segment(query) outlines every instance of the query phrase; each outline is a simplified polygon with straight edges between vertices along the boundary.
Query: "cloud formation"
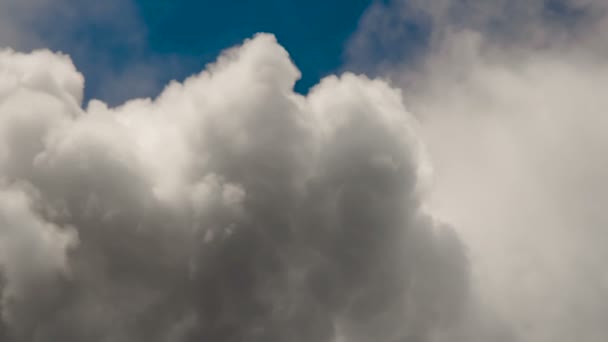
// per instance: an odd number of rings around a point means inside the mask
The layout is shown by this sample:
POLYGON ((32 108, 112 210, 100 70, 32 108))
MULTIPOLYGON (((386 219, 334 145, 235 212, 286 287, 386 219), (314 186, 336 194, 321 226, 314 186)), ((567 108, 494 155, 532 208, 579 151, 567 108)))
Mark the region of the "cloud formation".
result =
POLYGON ((25 55, 8 49, 0 52, 0 202, 0 305, 1 311, 0 338, 8 342, 77 341, 131 342, 142 341, 472 341, 464 322, 478 319, 471 289, 466 251, 452 229, 429 216, 421 207, 426 163, 414 118, 405 110, 400 93, 383 81, 348 74, 326 78, 305 97, 291 90, 300 73, 272 35, 262 34, 226 52, 205 71, 180 83, 172 82, 156 99, 134 99, 114 109, 95 99, 82 109, 83 76, 77 72, 67 56, 39 50, 25 55))
POLYGON ((605 113, 608 103, 602 89, 608 82, 608 54, 605 47, 608 36, 608 8, 605 1, 394 1, 387 7, 379 5, 369 12, 360 31, 353 40, 352 57, 364 56, 374 37, 386 37, 387 49, 409 35, 402 27, 385 27, 386 19, 425 27, 429 30, 427 45, 417 55, 414 63, 380 62, 371 67, 401 86, 407 106, 421 122, 422 138, 427 146, 435 174, 429 205, 431 212, 455 226, 459 236, 470 251, 472 282, 484 302, 522 341, 603 341, 608 334, 604 319, 608 313, 608 270, 605 266, 608 217, 604 208, 608 195, 607 171, 608 125, 605 113))

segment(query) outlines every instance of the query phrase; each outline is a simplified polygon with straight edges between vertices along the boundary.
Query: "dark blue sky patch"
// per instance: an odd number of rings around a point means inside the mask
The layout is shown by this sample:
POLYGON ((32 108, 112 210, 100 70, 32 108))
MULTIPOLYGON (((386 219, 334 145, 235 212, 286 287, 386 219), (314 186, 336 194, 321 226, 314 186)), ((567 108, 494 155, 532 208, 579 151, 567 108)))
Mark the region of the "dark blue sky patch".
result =
POLYGON ((372 0, 319 0, 297 1, 266 0, 212 1, 180 0, 171 2, 162 0, 138 0, 141 17, 148 27, 148 43, 152 52, 160 54, 171 53, 181 55, 187 65, 182 72, 174 77, 182 78, 191 73, 193 69, 202 69, 206 63, 213 61, 221 50, 239 43, 258 32, 267 32, 274 33, 279 41, 288 51, 298 67, 302 70, 303 78, 296 86, 297 91, 306 92, 309 87, 317 83, 320 78, 340 67, 343 62, 342 54, 345 42, 357 27, 359 18, 372 0))

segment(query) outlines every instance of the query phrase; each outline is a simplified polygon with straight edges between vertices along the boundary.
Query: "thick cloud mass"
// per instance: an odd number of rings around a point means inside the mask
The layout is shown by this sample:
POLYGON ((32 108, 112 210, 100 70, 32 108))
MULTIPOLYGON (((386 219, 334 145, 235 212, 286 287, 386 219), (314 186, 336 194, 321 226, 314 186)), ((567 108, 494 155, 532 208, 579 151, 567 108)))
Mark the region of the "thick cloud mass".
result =
POLYGON ((468 340, 462 322, 475 319, 465 250, 450 228, 437 223, 422 210, 420 181, 426 167, 412 117, 403 107, 401 95, 382 81, 347 74, 323 80, 306 98, 291 91, 300 73, 271 35, 261 35, 226 53, 207 70, 180 83, 171 83, 157 99, 136 99, 114 109, 96 100, 81 108, 83 78, 65 56, 44 51, 22 54, 7 50, 0 52, 0 277, 2 319, 0 339, 11 342, 74 341, 134 342, 139 341, 447 341, 468 340))

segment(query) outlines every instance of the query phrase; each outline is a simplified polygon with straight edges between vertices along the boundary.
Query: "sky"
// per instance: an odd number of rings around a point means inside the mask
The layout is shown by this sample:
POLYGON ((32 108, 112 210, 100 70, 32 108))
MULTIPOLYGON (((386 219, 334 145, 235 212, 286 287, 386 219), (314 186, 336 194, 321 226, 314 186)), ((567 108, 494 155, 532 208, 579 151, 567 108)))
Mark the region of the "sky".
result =
POLYGON ((604 94, 608 79, 608 5, 603 0, 427 0, 263 2, 155 1, 0 0, 0 341, 17 342, 182 342, 199 341, 236 342, 603 342, 608 333, 604 318, 608 316, 608 216, 604 207, 608 200, 608 100, 604 94))
MULTIPOLYGON (((344 62, 344 48, 351 34, 355 31, 360 17, 372 0, 295 1, 291 2, 271 0, 255 1, 241 0, 232 2, 183 0, 176 1, 150 0, 107 1, 101 4, 71 0, 30 0, 26 1, 6 0, 4 15, 17 18, 4 21, 18 21, 16 26, 25 25, 17 33, 29 36, 14 43, 23 49, 48 48, 69 54, 78 68, 88 77, 85 98, 98 98, 116 105, 134 96, 156 96, 167 82, 174 79, 181 80, 202 69, 222 51, 259 32, 272 32, 290 52, 291 57, 304 72, 296 87, 298 92, 305 93, 324 76, 341 68, 344 62), (144 84, 132 84, 127 88, 119 85, 124 77, 140 79, 144 84)), ((6 31, 0 38, 2 45, 11 45, 11 33, 6 31)))

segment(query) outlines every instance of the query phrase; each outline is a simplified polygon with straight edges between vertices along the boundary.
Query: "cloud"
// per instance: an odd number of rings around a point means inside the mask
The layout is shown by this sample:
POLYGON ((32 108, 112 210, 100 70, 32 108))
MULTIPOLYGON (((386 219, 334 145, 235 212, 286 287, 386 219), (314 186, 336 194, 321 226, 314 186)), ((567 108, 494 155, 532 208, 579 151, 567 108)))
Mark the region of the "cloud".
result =
POLYGON ((497 1, 482 2, 414 1, 395 1, 388 7, 377 7, 369 15, 353 41, 352 59, 365 55, 369 40, 376 36, 392 37, 386 48, 398 43, 405 44, 408 33, 399 28, 382 27, 384 16, 430 29, 426 46, 419 51, 414 63, 382 62, 369 66, 403 88, 405 104, 420 121, 422 140, 426 143, 435 173, 428 208, 437 216, 453 224, 459 236, 470 251, 472 281, 483 302, 523 341, 602 341, 608 333, 602 319, 608 314, 608 306, 603 299, 608 295, 608 273, 605 266, 608 217, 602 207, 608 197, 608 161, 604 153, 608 148, 604 87, 608 83, 606 4, 602 1, 497 1))
POLYGON ((87 75, 87 87, 85 91, 85 99, 100 98, 111 105, 115 105, 133 97, 157 95, 167 80, 176 75, 184 74, 183 70, 194 64, 192 58, 168 54, 152 54, 148 45, 149 33, 134 1, 111 0, 100 2, 69 0, 3 0, 0 4, 0 49, 9 47, 18 51, 32 51, 38 49, 48 49, 69 54, 77 67, 87 75))
POLYGON ((7 341, 317 341, 470 341, 471 326, 479 337, 483 329, 470 282, 466 251, 451 227, 438 222, 423 210, 423 181, 427 166, 415 120, 404 107, 400 93, 383 81, 350 74, 326 78, 305 97, 292 92, 300 73, 272 35, 262 34, 225 53, 206 70, 180 83, 172 82, 156 99, 135 99, 115 108, 95 99, 82 109, 83 79, 66 56, 41 50, 26 54, 5 50, 0 53, 0 250, 2 322, 0 336, 7 341))

